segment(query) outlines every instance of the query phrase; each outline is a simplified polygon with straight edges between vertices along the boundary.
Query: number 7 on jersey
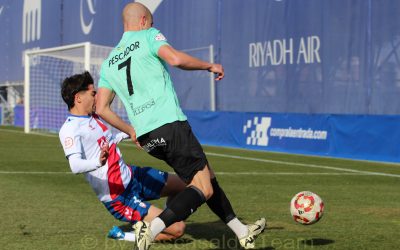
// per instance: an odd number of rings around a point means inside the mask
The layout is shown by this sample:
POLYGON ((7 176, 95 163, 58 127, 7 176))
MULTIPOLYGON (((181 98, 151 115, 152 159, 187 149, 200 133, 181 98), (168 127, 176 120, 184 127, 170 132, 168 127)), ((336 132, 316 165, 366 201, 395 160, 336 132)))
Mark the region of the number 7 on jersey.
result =
POLYGON ((129 57, 129 58, 120 64, 118 66, 118 70, 120 70, 126 67, 126 76, 128 88, 128 91, 130 96, 134 94, 133 86, 131 78, 130 68, 131 62, 131 57, 129 57))

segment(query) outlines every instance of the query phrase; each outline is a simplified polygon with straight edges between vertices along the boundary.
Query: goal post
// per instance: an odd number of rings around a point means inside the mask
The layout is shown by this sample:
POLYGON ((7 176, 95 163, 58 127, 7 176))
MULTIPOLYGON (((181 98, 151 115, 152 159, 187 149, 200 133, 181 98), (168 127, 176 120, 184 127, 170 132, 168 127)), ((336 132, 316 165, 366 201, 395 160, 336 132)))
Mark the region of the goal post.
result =
POLYGON ((26 134, 32 131, 43 132, 58 132, 68 113, 66 106, 61 97, 61 84, 64 79, 69 76, 87 71, 91 72, 96 84, 99 77, 100 68, 103 61, 108 55, 112 49, 111 47, 96 45, 89 42, 81 43, 51 48, 31 51, 26 52, 24 57, 25 61, 24 84, 24 130, 26 134))
MULTIPOLYGON (((210 45, 202 47, 193 48, 187 49, 182 49, 183 52, 190 54, 205 61, 207 61, 211 63, 214 63, 214 48, 213 44, 210 44, 210 45)), ((208 96, 208 100, 209 99, 207 104, 210 111, 216 111, 216 92, 215 77, 214 73, 210 72, 208 73, 208 77, 206 71, 205 73, 200 73, 199 72, 200 76, 204 74, 209 80, 208 93, 203 93, 208 96)), ((199 92, 195 92, 195 97, 202 97, 201 95, 199 96, 199 92)), ((193 79, 193 73, 189 72, 190 78, 193 79)), ((207 86, 200 86, 201 88, 205 88, 207 86)), ((186 108, 184 102, 183 104, 183 108, 186 108)), ((198 76, 199 80, 201 79, 198 76)))

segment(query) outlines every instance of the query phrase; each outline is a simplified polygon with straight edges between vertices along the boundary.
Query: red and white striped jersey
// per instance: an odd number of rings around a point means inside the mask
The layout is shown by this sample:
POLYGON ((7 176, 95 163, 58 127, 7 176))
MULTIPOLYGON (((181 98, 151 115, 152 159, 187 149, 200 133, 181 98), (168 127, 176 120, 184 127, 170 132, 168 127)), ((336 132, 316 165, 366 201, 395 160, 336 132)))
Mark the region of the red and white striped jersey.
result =
POLYGON ((93 166, 91 171, 86 172, 84 168, 78 171, 71 169, 75 173, 83 172, 87 180, 95 192, 100 201, 107 202, 112 200, 125 191, 132 177, 131 168, 126 165, 122 158, 122 154, 116 144, 121 140, 116 138, 102 121, 101 121, 97 115, 87 116, 79 116, 69 115, 60 130, 59 135, 60 141, 63 147, 67 159, 72 155, 77 154, 81 154, 81 159, 96 162, 99 167, 93 166), (100 167, 99 162, 101 147, 105 142, 109 142, 109 154, 106 165, 100 167))

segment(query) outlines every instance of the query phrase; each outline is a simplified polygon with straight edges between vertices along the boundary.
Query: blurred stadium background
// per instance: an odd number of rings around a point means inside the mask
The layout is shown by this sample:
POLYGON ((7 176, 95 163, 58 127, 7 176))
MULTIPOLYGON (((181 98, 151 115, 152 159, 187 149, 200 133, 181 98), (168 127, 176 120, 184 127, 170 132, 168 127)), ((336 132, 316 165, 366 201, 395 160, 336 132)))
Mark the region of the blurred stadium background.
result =
MULTIPOLYGON (((207 148, 207 153, 221 174, 220 181, 231 195, 233 202, 245 219, 250 220, 264 212, 272 223, 272 231, 261 239, 263 249, 397 249, 400 242, 398 238, 400 206, 399 196, 400 128, 400 0, 141 0, 154 14, 154 26, 162 31, 172 46, 205 60, 221 63, 225 68, 226 78, 216 84, 208 72, 187 72, 170 68, 178 96, 193 128, 202 143, 218 147, 207 148), (291 196, 303 189, 311 189, 325 199, 329 216, 310 228, 299 228, 290 221, 288 206, 291 196), (254 213, 247 211, 249 206, 257 206, 254 213), (300 155, 325 156, 330 158, 305 157, 300 155)), ((88 68, 97 80, 100 62, 119 40, 123 32, 120 13, 128 1, 86 0, 0 0, 0 126, 0 192, 7 199, 0 206, 5 215, 2 219, 0 241, 8 249, 131 249, 129 243, 122 246, 103 239, 106 231, 115 221, 103 211, 83 179, 65 175, 69 170, 55 134, 63 122, 67 113, 59 94, 60 84, 65 77, 88 68), (41 206, 47 202, 40 194, 50 190, 54 192, 47 210, 41 206), (24 135, 22 129, 27 123, 29 132, 47 132, 46 136, 34 134, 24 135), (52 224, 56 218, 64 224, 57 227, 52 224), (60 218, 55 211, 61 211, 67 218, 60 218), (75 200, 87 200, 87 207, 75 200), (76 215, 76 207, 81 208, 80 217, 76 215), (95 244, 89 243, 95 239, 101 239, 95 244)), ((227 240, 218 238, 219 244, 210 244, 214 238, 207 230, 208 225, 223 231, 203 207, 189 230, 198 242, 207 242, 200 247, 184 241, 180 249, 236 249, 226 245, 227 240)), ((166 166, 135 150, 133 156, 126 145, 122 148, 129 161, 142 165, 156 165, 168 171, 166 166)), ((124 117, 123 106, 116 100, 113 107, 124 117)), ((168 245, 157 249, 171 249, 168 245)))
MULTIPOLYGON (((154 1, 142 1, 153 11, 155 26, 161 30, 173 46, 203 59, 222 63, 226 71, 226 78, 218 84, 212 82, 209 74, 202 72, 187 72, 171 69, 180 101, 201 141, 205 144, 263 150, 395 162, 400 161, 400 148, 396 145, 400 138, 399 121, 400 107, 400 61, 399 52, 400 38, 399 1, 349 0, 322 1, 318 0, 267 0, 263 1, 217 0, 196 1, 192 0, 158 0, 154 1)), ((3 61, 0 70, 0 123, 5 125, 24 126, 24 52, 86 42, 106 48, 114 47, 123 32, 120 14, 123 7, 128 1, 78 0, 28 0, 22 1, 0 0, 0 22, 2 33, 0 40, 0 53, 3 61)), ((57 113, 61 119, 66 111, 50 110, 58 99, 59 83, 65 76, 82 71, 85 66, 73 67, 57 61, 43 60, 33 57, 30 61, 32 69, 41 72, 37 80, 42 88, 32 87, 29 93, 33 101, 30 111, 30 126, 52 130, 60 124, 44 125, 43 113, 57 113), (47 68, 41 65, 45 61, 51 66, 47 68), (51 100, 42 100, 46 96, 52 96, 51 100)), ((96 55, 93 48, 90 56, 99 60, 108 53, 107 49, 96 55)), ((96 77, 98 72, 92 63, 90 69, 96 77)), ((73 51, 83 58, 85 50, 73 51)))

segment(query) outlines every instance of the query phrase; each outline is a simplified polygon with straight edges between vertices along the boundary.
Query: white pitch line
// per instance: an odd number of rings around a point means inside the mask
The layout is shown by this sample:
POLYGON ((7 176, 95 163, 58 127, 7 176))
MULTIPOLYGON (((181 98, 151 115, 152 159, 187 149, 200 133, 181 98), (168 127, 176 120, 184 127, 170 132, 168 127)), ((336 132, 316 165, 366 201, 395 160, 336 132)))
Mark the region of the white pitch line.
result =
POLYGON ((23 131, 16 130, 2 129, 0 127, 0 132, 19 133, 18 134, 34 135, 48 137, 58 137, 58 135, 56 134, 45 133, 35 132, 31 132, 28 134, 27 134, 23 131))
POLYGON ((72 174, 72 172, 45 172, 41 171, 43 172, 25 171, 27 172, 21 171, 0 171, 0 174, 25 174, 29 175, 30 174, 34 175, 38 174, 36 175, 47 174, 72 174))
POLYGON ((214 173, 218 176, 219 175, 325 175, 330 176, 330 175, 334 176, 351 175, 357 175, 355 176, 362 175, 368 175, 370 174, 356 173, 345 173, 317 172, 270 172, 216 172, 214 173))
POLYGON ((204 152, 208 155, 221 157, 235 159, 253 161, 268 163, 272 163, 276 164, 287 165, 299 166, 303 167, 312 168, 327 169, 331 170, 349 172, 368 175, 373 175, 391 177, 395 177, 400 178, 400 175, 396 174, 391 174, 378 172, 364 171, 357 170, 345 168, 341 168, 322 165, 308 164, 289 162, 273 160, 269 160, 265 159, 249 157, 245 157, 233 155, 222 154, 209 152, 204 152))
MULTIPOLYGON (((362 171, 353 169, 333 167, 324 165, 310 164, 281 161, 264 159, 260 158, 246 157, 241 156, 224 154, 208 152, 204 152, 208 155, 227 158, 243 160, 262 162, 267 163, 271 163, 285 165, 299 166, 311 168, 327 169, 331 170, 348 172, 361 174, 366 175, 373 175, 378 176, 393 177, 400 178, 400 174, 393 174, 378 172, 366 171, 362 171)), ((5 129, 0 129, 0 131, 8 132, 21 133, 25 133, 22 131, 16 131, 5 129)), ((52 137, 56 137, 56 135, 48 134, 37 133, 36 135, 52 137)), ((128 144, 125 146, 133 146, 135 145, 128 144)))

